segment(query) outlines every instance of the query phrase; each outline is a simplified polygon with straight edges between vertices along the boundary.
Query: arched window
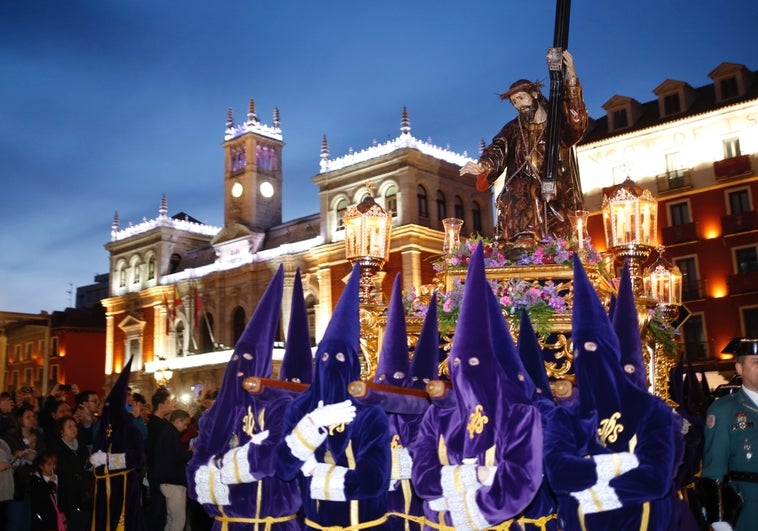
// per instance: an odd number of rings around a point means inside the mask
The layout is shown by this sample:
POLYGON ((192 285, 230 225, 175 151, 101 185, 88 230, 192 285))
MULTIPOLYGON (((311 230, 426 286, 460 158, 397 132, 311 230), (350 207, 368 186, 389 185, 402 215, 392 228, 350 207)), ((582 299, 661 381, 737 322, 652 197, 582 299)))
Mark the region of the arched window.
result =
POLYGON ((141 282, 141 264, 138 258, 132 261, 133 278, 132 281, 134 285, 139 285, 141 282))
POLYGON ((181 255, 175 253, 171 255, 169 263, 169 272, 172 274, 177 272, 179 265, 181 261, 181 255))
POLYGON ((436 201, 437 205, 437 216, 440 221, 446 218, 446 199, 442 191, 437 190, 437 197, 436 201))
POLYGON ((481 209, 478 202, 474 201, 472 207, 472 219, 473 231, 481 235, 482 231, 481 209))
POLYGON ((461 197, 456 195, 454 202, 454 217, 463 220, 464 218, 464 206, 463 201, 461 197))
POLYGON ((200 319, 202 324, 201 328, 200 347, 202 352, 210 352, 214 351, 215 346, 212 338, 214 321, 213 315, 209 313, 205 313, 200 319))
POLYGON ((126 287, 126 269, 125 264, 121 264, 120 268, 119 269, 119 287, 122 288, 126 287))
POLYGON ((148 261, 147 276, 147 280, 153 280, 155 279, 156 271, 156 260, 154 256, 151 256, 148 261))
POLYGON ((244 331, 246 323, 246 319, 245 310, 241 307, 238 306, 233 312, 232 321, 232 336, 233 340, 232 344, 236 344, 238 340, 241 336, 244 331))
POLYGON ((344 230, 344 222, 343 218, 346 212, 348 205, 347 201, 345 199, 341 199, 338 203, 336 209, 337 227, 337 231, 344 230))
POLYGON ((418 213, 419 217, 428 217, 427 193, 425 189, 422 185, 418 185, 417 190, 418 213))
POLYGON ((398 216, 397 199, 397 187, 394 185, 390 185, 385 192, 385 211, 392 211, 392 217, 395 218, 398 216))

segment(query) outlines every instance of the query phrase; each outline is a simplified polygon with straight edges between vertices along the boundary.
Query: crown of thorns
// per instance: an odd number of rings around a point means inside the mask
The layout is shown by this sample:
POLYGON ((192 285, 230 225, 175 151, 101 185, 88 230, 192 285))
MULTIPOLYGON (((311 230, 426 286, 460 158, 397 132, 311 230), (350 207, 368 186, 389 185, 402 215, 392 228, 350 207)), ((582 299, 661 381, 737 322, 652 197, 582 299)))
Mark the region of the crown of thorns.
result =
POLYGON ((540 92, 540 91, 544 84, 540 81, 531 81, 523 79, 513 83, 507 91, 499 95, 501 101, 508 99, 514 94, 521 92, 525 92, 529 93, 534 92, 540 92))

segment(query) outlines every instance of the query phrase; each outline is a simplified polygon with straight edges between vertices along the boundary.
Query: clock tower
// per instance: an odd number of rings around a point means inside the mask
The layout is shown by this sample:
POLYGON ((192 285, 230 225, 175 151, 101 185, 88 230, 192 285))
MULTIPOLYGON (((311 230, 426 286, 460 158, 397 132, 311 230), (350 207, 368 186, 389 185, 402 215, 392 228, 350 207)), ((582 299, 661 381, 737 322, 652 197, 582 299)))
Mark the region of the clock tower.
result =
POLYGON ((246 122, 235 126, 231 108, 227 112, 226 130, 223 144, 225 155, 224 188, 224 212, 225 228, 240 224, 255 232, 262 232, 282 223, 282 149, 284 145, 279 124, 279 110, 275 107, 273 117, 273 125, 269 126, 259 122, 255 112, 254 99, 250 99, 246 122))

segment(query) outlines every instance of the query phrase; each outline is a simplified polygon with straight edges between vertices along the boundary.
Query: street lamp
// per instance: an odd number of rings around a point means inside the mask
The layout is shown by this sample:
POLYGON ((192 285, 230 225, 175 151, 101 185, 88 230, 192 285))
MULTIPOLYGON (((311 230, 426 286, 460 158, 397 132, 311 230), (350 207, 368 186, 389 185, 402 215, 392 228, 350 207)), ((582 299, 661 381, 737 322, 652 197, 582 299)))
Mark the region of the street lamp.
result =
POLYGON ((383 266, 389 258, 389 248, 392 223, 392 213, 384 210, 373 198, 371 185, 367 185, 368 195, 359 204, 349 207, 343 217, 345 232, 345 247, 346 259, 353 265, 357 262, 360 268, 360 303, 365 304, 376 304, 373 292, 373 277, 383 266))
POLYGON ((173 371, 168 367, 168 364, 165 358, 159 356, 158 359, 159 364, 157 368, 154 373, 154 377, 158 386, 161 387, 167 387, 173 375, 173 371))

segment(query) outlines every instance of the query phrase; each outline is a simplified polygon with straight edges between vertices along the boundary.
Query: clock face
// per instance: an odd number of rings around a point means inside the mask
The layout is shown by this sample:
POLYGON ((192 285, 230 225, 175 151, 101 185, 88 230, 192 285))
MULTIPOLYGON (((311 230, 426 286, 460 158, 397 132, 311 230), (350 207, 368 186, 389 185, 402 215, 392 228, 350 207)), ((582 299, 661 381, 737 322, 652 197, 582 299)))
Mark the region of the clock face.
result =
POLYGON ((231 195, 236 198, 237 198, 241 197, 244 191, 244 188, 242 184, 238 182, 235 182, 232 187, 231 190, 231 195))
POLYGON ((262 196, 266 198, 271 198, 274 194, 274 188, 272 184, 264 180, 260 185, 259 189, 262 196))

